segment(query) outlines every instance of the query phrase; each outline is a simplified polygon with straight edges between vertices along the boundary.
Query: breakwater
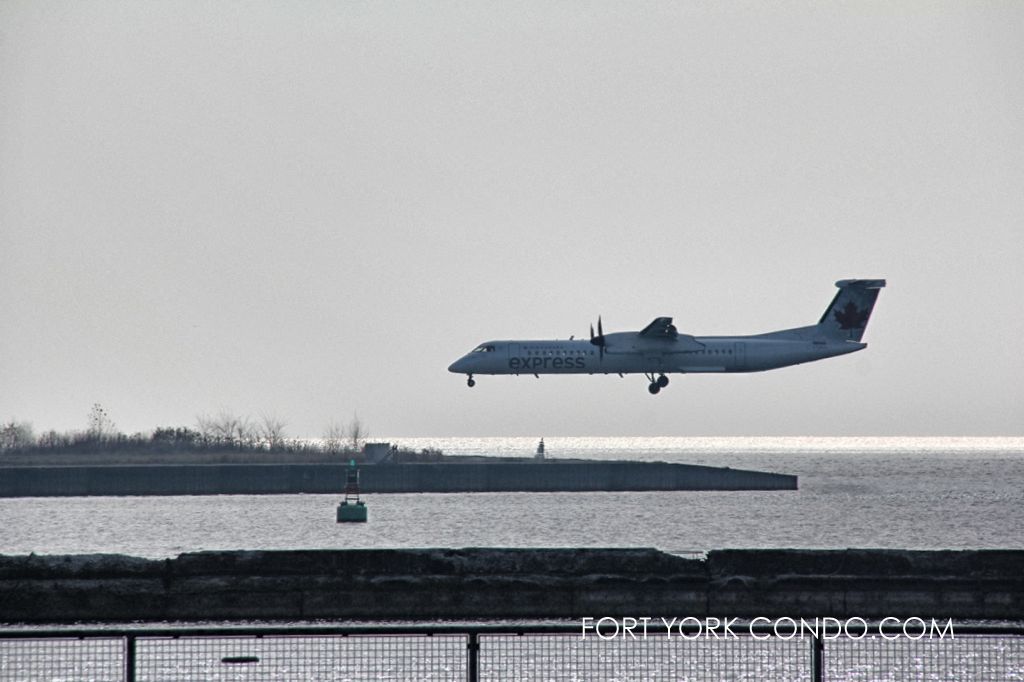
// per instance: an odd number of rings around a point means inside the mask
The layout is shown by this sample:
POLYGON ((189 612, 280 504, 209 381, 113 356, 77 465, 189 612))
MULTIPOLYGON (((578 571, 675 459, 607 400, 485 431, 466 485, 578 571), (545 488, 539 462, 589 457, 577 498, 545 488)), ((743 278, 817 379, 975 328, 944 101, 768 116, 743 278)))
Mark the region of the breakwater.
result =
POLYGON ((1019 620, 1024 618, 1024 551, 782 550, 726 550, 710 552, 704 559, 685 558, 650 549, 482 549, 250 551, 188 553, 163 561, 113 555, 53 556, 0 556, 0 621, 7 622, 273 620, 347 619, 400 620, 690 616, 699 617, 936 617, 1019 620))
MULTIPOLYGON (((367 493, 402 493, 622 491, 707 490, 796 490, 798 477, 792 475, 663 462, 589 461, 480 460, 469 462, 360 465, 361 489, 367 493)), ((58 466, 0 466, 0 497, 119 495, 184 495, 338 493, 343 490, 346 465, 340 464, 186 464, 58 466)))

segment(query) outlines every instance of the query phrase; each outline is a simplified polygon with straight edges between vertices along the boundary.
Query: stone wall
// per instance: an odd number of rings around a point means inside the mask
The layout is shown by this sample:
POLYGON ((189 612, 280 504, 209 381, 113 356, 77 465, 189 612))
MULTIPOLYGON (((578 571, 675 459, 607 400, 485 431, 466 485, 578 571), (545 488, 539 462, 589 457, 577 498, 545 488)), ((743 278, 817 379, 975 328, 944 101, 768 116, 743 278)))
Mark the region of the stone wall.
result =
POLYGON ((275 620, 402 620, 692 616, 737 617, 951 617, 957 619, 1024 619, 1024 551, 766 550, 711 551, 705 559, 689 559, 650 549, 429 549, 421 550, 347 550, 200 552, 161 561, 113 555, 59 556, 0 556, 0 621, 9 622, 275 620))

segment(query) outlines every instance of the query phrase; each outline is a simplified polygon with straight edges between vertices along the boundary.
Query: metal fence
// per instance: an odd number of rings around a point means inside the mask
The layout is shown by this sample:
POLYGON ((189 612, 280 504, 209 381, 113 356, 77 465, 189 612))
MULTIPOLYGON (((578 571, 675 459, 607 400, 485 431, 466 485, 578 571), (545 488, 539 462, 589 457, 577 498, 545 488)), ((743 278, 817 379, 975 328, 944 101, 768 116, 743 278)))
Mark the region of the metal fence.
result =
POLYGON ((665 630, 647 636, 583 637, 581 623, 576 624, 325 626, 114 628, 33 628, 0 630, 0 680, 65 682, 220 681, 429 681, 478 682, 546 681, 613 682, 756 680, 801 681, 1024 680, 1024 626, 956 625, 951 637, 916 639, 895 627, 855 627, 840 637, 803 636, 776 625, 744 623, 733 637, 710 636, 696 627, 683 627, 667 637, 665 630))

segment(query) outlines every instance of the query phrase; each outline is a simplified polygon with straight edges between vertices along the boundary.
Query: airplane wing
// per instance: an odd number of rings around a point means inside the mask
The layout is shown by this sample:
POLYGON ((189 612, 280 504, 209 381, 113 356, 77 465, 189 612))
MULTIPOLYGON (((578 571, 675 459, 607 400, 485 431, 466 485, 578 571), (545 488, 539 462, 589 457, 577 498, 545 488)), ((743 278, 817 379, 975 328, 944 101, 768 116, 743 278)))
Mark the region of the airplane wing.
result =
POLYGON ((639 336, 647 338, 664 339, 675 339, 678 335, 677 329, 672 323, 672 317, 658 317, 643 329, 639 332, 639 336))

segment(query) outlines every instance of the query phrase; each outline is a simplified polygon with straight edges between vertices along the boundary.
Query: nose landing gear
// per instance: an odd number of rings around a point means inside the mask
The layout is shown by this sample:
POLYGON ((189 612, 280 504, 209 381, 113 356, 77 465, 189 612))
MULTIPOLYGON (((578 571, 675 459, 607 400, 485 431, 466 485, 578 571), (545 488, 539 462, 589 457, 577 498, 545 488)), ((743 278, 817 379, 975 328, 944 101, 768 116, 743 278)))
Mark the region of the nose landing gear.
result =
POLYGON ((669 383, 669 379, 665 374, 660 374, 656 377, 653 373, 649 373, 645 375, 650 382, 648 389, 651 394, 654 395, 658 394, 662 388, 666 387, 669 383))
POLYGON ((475 386, 476 383, 474 379, 472 374, 469 374, 467 379, 467 386, 471 388, 475 386))

